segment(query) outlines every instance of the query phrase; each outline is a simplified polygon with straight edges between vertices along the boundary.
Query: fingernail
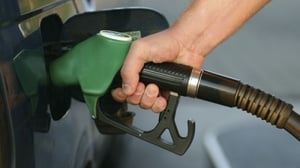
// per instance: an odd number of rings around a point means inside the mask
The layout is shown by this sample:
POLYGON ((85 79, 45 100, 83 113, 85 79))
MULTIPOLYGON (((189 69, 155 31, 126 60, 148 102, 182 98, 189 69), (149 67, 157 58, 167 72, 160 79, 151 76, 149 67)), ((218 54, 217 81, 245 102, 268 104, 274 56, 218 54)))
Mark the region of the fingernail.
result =
POLYGON ((164 100, 163 100, 160 98, 158 98, 155 103, 154 106, 155 104, 156 108, 154 112, 162 112, 163 111, 165 107, 164 100))
POLYGON ((132 89, 130 85, 128 84, 123 84, 122 87, 123 92, 128 95, 131 94, 132 91, 130 90, 132 89))
POLYGON ((141 95, 145 92, 144 91, 143 87, 138 87, 135 93, 135 94, 140 96, 141 95))
POLYGON ((151 89, 147 89, 146 91, 146 95, 151 98, 157 96, 155 90, 151 89))

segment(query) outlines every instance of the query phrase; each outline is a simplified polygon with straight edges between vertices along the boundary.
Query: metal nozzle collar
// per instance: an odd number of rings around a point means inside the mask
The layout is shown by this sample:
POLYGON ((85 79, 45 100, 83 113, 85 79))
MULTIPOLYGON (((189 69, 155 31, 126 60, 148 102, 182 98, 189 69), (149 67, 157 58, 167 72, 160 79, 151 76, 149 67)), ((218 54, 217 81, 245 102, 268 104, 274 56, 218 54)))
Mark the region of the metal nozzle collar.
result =
POLYGON ((200 84, 201 79, 203 72, 203 70, 199 70, 193 69, 190 76, 188 83, 187 90, 187 95, 192 97, 196 97, 197 95, 200 84))

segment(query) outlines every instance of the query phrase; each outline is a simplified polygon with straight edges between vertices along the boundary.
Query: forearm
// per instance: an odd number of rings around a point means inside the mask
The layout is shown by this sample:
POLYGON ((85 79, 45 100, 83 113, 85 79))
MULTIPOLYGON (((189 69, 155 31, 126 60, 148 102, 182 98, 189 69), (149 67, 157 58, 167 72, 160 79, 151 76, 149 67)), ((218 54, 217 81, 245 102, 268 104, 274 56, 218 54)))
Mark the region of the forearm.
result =
POLYGON ((272 0, 194 0, 192 4, 182 15, 178 20, 171 28, 178 34, 184 37, 185 41, 183 43, 187 44, 187 46, 193 46, 189 48, 200 55, 205 56, 223 41, 231 35, 237 30, 257 12, 272 0))

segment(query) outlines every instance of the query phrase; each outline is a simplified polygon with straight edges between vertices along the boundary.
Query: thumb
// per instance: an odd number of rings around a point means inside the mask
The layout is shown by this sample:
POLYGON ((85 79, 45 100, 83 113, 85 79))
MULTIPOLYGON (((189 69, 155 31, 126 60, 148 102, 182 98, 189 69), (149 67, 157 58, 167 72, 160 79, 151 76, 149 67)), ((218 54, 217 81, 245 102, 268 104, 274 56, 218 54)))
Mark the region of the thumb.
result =
POLYGON ((124 94, 128 95, 128 96, 133 94, 135 91, 137 87, 139 80, 139 74, 143 67, 145 62, 146 62, 144 58, 143 57, 142 58, 143 54, 140 49, 140 47, 136 47, 133 43, 126 58, 121 70, 121 75, 123 84, 122 85, 122 90, 124 94))

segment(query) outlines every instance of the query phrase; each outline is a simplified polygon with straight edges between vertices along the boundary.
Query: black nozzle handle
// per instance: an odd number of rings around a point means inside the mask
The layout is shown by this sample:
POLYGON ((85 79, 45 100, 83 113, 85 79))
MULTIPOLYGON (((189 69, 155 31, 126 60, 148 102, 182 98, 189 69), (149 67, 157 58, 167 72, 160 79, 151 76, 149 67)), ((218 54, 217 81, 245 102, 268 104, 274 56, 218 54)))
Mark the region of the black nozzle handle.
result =
POLYGON ((167 90, 174 91, 183 96, 187 96, 187 90, 189 83, 190 76, 193 69, 192 67, 180 64, 178 64, 166 62, 166 63, 157 64, 153 63, 146 63, 144 66, 140 75, 140 80, 144 83, 146 84, 153 83, 157 84, 160 88, 167 90))
POLYGON ((212 102, 223 105, 231 107, 235 106, 235 96, 240 83, 238 80, 218 74, 207 71, 197 70, 189 66, 180 64, 166 62, 159 64, 151 63, 147 63, 142 70, 140 76, 141 81, 146 84, 153 83, 157 84, 160 88, 176 92, 183 96, 195 97, 212 102))

